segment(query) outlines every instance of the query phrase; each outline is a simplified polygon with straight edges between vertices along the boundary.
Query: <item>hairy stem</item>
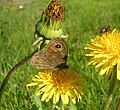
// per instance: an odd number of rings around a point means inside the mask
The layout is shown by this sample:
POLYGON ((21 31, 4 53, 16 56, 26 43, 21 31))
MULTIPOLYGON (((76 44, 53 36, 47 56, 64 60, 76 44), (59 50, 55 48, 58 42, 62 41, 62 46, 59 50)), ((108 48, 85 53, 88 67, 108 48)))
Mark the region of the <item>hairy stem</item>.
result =
POLYGON ((21 60, 10 69, 4 79, 0 87, 0 101, 2 96, 2 95, 4 91, 5 87, 8 82, 10 78, 14 73, 14 71, 24 64, 25 62, 29 61, 32 56, 37 52, 37 49, 29 55, 24 58, 21 60))
POLYGON ((116 64, 113 68, 113 70, 110 81, 109 80, 109 85, 108 94, 107 95, 109 96, 107 96, 103 106, 102 109, 103 110, 109 110, 109 107, 112 99, 112 95, 116 84, 117 76, 117 66, 116 64))

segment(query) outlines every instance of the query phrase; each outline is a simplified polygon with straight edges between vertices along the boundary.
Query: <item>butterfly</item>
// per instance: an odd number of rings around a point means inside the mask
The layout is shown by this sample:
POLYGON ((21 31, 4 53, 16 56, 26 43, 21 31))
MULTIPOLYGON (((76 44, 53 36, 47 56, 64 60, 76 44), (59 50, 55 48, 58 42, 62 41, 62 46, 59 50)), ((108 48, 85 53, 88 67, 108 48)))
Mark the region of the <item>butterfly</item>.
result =
POLYGON ((38 69, 44 70, 47 69, 56 69, 67 68, 68 66, 66 64, 68 52, 68 50, 67 46, 65 42, 62 38, 52 38, 50 42, 43 48, 36 53, 32 56, 31 61, 32 65, 36 67, 38 69))

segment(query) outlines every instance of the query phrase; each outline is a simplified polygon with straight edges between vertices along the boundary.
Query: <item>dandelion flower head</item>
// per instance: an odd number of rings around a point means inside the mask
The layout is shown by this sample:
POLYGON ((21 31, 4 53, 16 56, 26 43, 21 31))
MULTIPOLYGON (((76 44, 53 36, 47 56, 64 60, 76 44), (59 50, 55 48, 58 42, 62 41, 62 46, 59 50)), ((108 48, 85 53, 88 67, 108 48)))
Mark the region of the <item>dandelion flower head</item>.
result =
POLYGON ((120 81, 120 32, 118 30, 114 29, 112 32, 108 32, 104 34, 101 35, 103 36, 97 36, 93 39, 91 40, 90 44, 86 44, 88 45, 84 48, 90 51, 85 55, 89 57, 90 57, 89 65, 93 65, 99 70, 99 74, 101 75, 106 74, 108 76, 110 76, 114 66, 117 64, 117 79, 119 79, 120 81))
POLYGON ((29 84, 28 83, 27 87, 30 86, 36 86, 36 90, 35 93, 38 97, 40 94, 41 98, 41 101, 45 101, 47 102, 51 99, 52 99, 54 104, 55 104, 61 100, 63 103, 64 104, 68 104, 70 100, 75 104, 77 102, 79 102, 82 97, 83 93, 84 86, 84 82, 83 78, 81 78, 77 72, 69 68, 68 69, 58 70, 46 70, 42 72, 39 72, 37 76, 36 74, 35 77, 33 77, 32 81, 34 82, 29 84))

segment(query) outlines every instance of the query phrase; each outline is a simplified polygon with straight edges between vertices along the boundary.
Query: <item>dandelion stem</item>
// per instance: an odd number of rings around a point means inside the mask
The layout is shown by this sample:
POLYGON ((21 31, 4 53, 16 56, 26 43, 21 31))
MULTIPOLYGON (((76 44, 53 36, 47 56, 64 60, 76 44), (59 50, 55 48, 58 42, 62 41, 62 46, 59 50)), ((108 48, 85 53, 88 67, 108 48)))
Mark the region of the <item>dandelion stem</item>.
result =
POLYGON ((109 84, 108 96, 107 96, 102 108, 102 110, 109 110, 109 106, 112 99, 112 94, 114 90, 117 78, 117 66, 116 64, 113 68, 113 70, 109 84))
POLYGON ((76 105, 71 102, 70 103, 70 110, 78 110, 76 105))
POLYGON ((29 55, 24 58, 21 60, 10 69, 4 79, 0 87, 0 101, 2 96, 2 95, 4 91, 5 87, 9 80, 12 75, 13 75, 14 71, 24 64, 25 62, 30 60, 30 58, 39 50, 37 49, 29 55))

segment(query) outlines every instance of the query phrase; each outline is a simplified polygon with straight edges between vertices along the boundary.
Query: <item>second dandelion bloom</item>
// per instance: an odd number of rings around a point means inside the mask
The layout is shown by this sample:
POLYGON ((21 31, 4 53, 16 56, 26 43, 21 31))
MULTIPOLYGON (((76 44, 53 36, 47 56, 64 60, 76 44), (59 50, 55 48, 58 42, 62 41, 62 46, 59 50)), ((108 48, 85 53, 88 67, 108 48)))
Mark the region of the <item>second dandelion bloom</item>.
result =
POLYGON ((58 70, 47 70, 43 72, 39 72, 37 76, 36 74, 35 77, 33 77, 32 81, 34 82, 27 85, 28 86, 36 86, 36 90, 35 93, 38 97, 40 94, 41 98, 41 101, 45 101, 47 102, 51 99, 52 99, 54 104, 55 104, 61 100, 63 103, 64 104, 68 104, 70 100, 75 104, 77 102, 79 102, 82 97, 84 88, 84 79, 79 76, 79 75, 80 74, 75 71, 69 68, 68 69, 58 70))
POLYGON ((114 66, 117 64, 117 79, 119 79, 120 81, 120 31, 119 31, 115 29, 111 32, 107 32, 109 33, 102 34, 102 36, 97 36, 93 39, 91 40, 90 44, 89 44, 84 48, 90 51, 85 55, 89 57, 90 57, 89 65, 93 65, 99 70, 99 74, 101 75, 106 74, 108 76, 110 76, 112 72, 114 66))

